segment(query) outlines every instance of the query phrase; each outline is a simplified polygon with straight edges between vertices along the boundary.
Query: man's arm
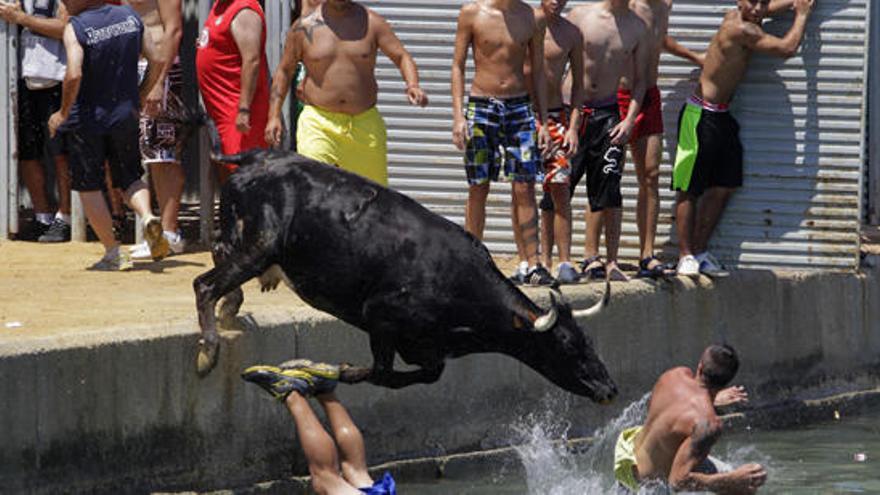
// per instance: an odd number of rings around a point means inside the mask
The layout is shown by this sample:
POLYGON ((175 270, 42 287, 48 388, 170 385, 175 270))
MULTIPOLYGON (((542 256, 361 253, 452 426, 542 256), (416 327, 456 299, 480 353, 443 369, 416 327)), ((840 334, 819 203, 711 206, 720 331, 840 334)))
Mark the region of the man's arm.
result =
POLYGON ((768 7, 768 15, 773 16, 792 10, 794 5, 794 0, 771 0, 768 7))
POLYGON ((143 83, 141 84, 139 92, 141 100, 144 104, 150 89, 154 86, 161 76, 161 69, 165 64, 164 52, 160 50, 151 35, 149 30, 144 30, 142 40, 142 55, 147 59, 147 68, 143 83))
POLYGON ((792 26, 784 37, 780 38, 767 34, 757 25, 744 22, 738 35, 740 43, 753 50, 784 58, 790 58, 795 54, 803 38, 808 18, 815 0, 794 0, 795 18, 792 26))
POLYGON ((630 72, 633 76, 631 91, 631 99, 626 118, 617 125, 610 131, 609 135, 612 144, 619 145, 623 145, 628 142, 637 117, 640 111, 646 88, 647 73, 646 72, 649 65, 649 56, 646 40, 648 33, 646 28, 643 24, 642 36, 635 48, 630 60, 632 67, 630 72))
POLYGON ((301 30, 303 18, 299 18, 291 27, 286 36, 283 54, 272 80, 270 95, 269 116, 264 136, 268 144, 275 146, 281 145, 283 131, 282 114, 282 107, 290 90, 290 86, 298 64, 302 58, 302 37, 297 34, 301 30))
POLYGON ((580 128, 582 115, 582 108, 584 97, 584 88, 583 77, 584 73, 583 46, 583 37, 578 29, 574 29, 572 46, 568 56, 569 68, 569 72, 572 78, 570 97, 570 113, 569 126, 565 144, 568 156, 573 156, 577 151, 579 144, 579 139, 578 132, 580 128))
MULTIPOLYGON (((543 127, 543 123, 546 121, 547 105, 547 91, 545 74, 543 69, 544 59, 544 43, 546 27, 546 21, 542 18, 534 17, 535 31, 529 43, 529 54, 531 66, 532 87, 536 89, 534 91, 537 102, 534 102, 537 109, 536 119, 539 125, 543 127)), ((539 133, 539 146, 542 146, 541 140, 541 136, 539 133)))
POLYGON ((406 93, 410 103, 424 107, 428 102, 428 98, 419 85, 419 78, 417 66, 411 54, 406 50, 385 19, 370 11, 371 21, 376 23, 376 30, 378 45, 382 51, 399 69, 406 83, 406 93))
POLYGON ((468 52, 473 40, 473 30, 471 5, 467 5, 461 9, 458 19, 451 73, 451 82, 453 121, 453 142, 459 150, 463 150, 467 139, 467 125, 463 111, 463 104, 465 84, 465 66, 468 52))
POLYGON ((62 99, 60 109, 50 116, 48 124, 50 136, 54 137, 57 130, 67 119, 73 106, 77 99, 82 78, 82 65, 84 56, 82 46, 79 44, 72 26, 69 24, 64 28, 63 40, 67 57, 67 63, 65 77, 62 86, 62 99))
POLYGON ((262 46, 262 20, 257 13, 249 9, 243 9, 236 15, 231 24, 232 33, 242 60, 240 83, 241 91, 239 96, 238 109, 236 120, 236 128, 244 134, 250 131, 250 109, 259 74, 262 46))
POLYGON ((164 95, 164 84, 168 73, 178 53, 179 46, 182 36, 182 19, 181 0, 157 0, 158 11, 163 27, 162 47, 164 64, 157 68, 158 76, 153 86, 148 87, 148 92, 143 107, 144 111, 149 115, 153 115, 159 111, 164 95))
POLYGON ((666 35, 663 41, 663 48, 668 52, 678 57, 688 60, 701 67, 703 66, 705 54, 699 54, 680 44, 673 37, 666 35))
POLYGON ((63 38, 68 16, 67 11, 63 4, 59 2, 55 18, 45 18, 27 14, 23 11, 20 0, 10 3, 0 1, 0 17, 8 23, 20 25, 35 33, 51 38, 60 40, 63 38))

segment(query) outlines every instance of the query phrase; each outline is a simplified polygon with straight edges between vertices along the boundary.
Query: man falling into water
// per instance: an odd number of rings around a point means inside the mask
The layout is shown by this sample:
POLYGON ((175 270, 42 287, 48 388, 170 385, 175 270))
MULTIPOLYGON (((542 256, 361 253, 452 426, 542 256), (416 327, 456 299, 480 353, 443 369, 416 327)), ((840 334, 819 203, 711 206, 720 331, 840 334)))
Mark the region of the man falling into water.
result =
POLYGON ((723 463, 709 456, 709 452, 722 433, 722 423, 716 414, 715 407, 746 401, 745 393, 741 387, 723 388, 734 378, 739 366, 738 357, 734 349, 726 345, 711 345, 703 352, 695 373, 686 367, 673 368, 661 375, 653 389, 645 425, 621 431, 615 448, 614 471, 621 493, 637 493, 641 483, 657 480, 668 483, 673 490, 748 494, 753 493, 766 481, 767 473, 760 464, 750 463, 730 471, 723 463))

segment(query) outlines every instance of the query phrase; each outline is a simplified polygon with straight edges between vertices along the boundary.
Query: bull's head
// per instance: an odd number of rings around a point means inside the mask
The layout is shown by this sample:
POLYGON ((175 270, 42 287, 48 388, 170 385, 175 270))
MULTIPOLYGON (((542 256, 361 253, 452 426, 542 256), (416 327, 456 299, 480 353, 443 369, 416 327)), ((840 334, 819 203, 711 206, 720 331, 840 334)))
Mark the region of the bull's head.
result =
POLYGON ((610 284, 606 284, 605 294, 602 300, 589 309, 573 311, 560 292, 555 291, 551 292, 551 305, 547 312, 533 320, 531 331, 535 333, 534 338, 530 340, 528 348, 520 351, 519 356, 524 362, 560 387, 574 394, 585 396, 596 402, 609 403, 617 394, 617 388, 595 350, 592 339, 579 326, 575 318, 592 316, 600 311, 608 301, 610 294, 610 284))

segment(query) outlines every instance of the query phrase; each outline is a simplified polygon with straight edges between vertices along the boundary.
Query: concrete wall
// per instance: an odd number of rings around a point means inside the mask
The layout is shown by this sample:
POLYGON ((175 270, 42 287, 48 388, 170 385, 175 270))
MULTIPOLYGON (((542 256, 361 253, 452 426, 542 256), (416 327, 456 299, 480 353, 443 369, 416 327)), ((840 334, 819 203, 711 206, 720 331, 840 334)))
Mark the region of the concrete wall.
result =
MULTIPOLYGON (((275 363, 298 355, 328 361, 369 362, 367 335, 310 309, 287 314, 279 309, 278 313, 244 317, 246 331, 226 333, 219 367, 204 381, 194 376, 195 321, 162 328, 98 329, 63 338, 3 343, 0 353, 0 492, 44 493, 83 490, 105 492, 224 487, 303 473, 305 466, 294 440, 294 428, 284 409, 256 387, 243 383, 237 374, 248 365, 261 362, 275 363)), ((510 422, 531 411, 553 408, 573 421, 573 434, 586 434, 650 389, 656 376, 670 366, 694 363, 705 344, 724 339, 739 349, 744 363, 738 381, 750 387, 754 402, 777 400, 797 389, 824 383, 841 389, 855 386, 859 376, 876 376, 880 357, 880 270, 873 268, 862 274, 818 274, 742 271, 722 280, 615 283, 611 307, 587 325, 623 394, 613 407, 602 407, 564 393, 511 359, 497 355, 471 356, 450 362, 439 383, 393 391, 366 385, 339 387, 339 393, 364 431, 371 463, 420 455, 434 455, 500 445, 511 439, 510 422)), ((565 290, 576 305, 585 305, 596 298, 599 284, 565 290)), ((543 299, 546 290, 531 293, 543 299)))

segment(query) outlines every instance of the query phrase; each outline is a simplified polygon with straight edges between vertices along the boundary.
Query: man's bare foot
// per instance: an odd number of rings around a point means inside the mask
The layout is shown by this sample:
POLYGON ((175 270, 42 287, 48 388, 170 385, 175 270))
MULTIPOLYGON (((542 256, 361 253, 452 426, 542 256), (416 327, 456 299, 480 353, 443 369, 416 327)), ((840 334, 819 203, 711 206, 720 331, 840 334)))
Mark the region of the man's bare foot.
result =
POLYGON ((620 269, 616 262, 610 261, 606 264, 607 276, 608 280, 613 281, 627 282, 631 279, 623 272, 620 269))

